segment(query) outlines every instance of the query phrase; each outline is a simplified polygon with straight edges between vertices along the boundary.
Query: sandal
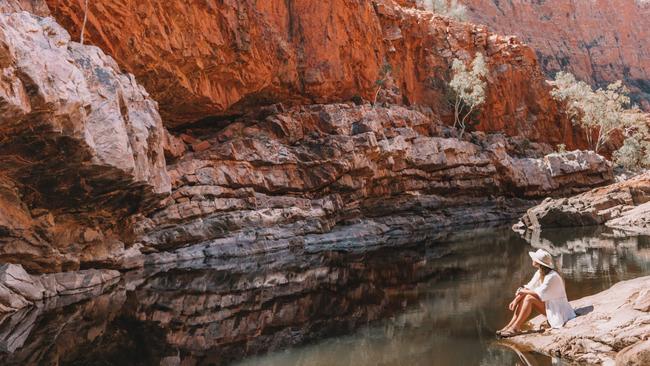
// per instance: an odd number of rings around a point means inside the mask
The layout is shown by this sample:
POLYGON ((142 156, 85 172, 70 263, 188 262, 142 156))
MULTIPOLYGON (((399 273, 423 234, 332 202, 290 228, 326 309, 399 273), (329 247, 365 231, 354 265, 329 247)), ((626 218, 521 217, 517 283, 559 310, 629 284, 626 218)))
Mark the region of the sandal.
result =
POLYGON ((522 331, 518 331, 506 330, 500 332, 500 336, 503 338, 508 338, 520 335, 522 334, 522 331))

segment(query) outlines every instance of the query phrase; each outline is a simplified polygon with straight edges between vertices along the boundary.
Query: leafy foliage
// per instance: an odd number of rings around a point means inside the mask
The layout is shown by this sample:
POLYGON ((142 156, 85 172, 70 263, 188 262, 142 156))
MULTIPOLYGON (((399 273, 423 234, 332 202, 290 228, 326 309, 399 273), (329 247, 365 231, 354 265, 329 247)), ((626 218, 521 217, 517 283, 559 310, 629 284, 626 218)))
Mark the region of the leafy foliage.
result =
POLYGON ((443 15, 461 21, 465 21, 468 19, 467 14, 467 8, 456 0, 418 0, 419 4, 423 6, 427 9, 435 13, 443 15))
POLYGON ((594 91, 589 85, 584 82, 576 80, 571 73, 559 72, 556 76, 554 83, 555 87, 552 93, 554 98, 567 103, 568 112, 574 123, 578 124, 585 130, 588 141, 592 150, 599 152, 615 130, 625 130, 640 125, 642 116, 636 108, 630 107, 629 91, 620 80, 611 84, 604 89, 600 88, 594 91))
POLYGON ((593 90, 591 86, 577 79, 570 73, 559 72, 553 83, 555 87, 552 94, 555 99, 566 102, 567 106, 567 111, 575 124, 579 125, 585 130, 587 139, 592 150, 599 152, 615 131, 621 131, 625 137, 624 145, 613 155, 615 161, 625 168, 635 170, 639 168, 650 166, 650 144, 647 123, 644 116, 637 107, 632 106, 628 95, 629 91, 620 80, 605 87, 593 90))
POLYGON ((645 125, 642 129, 625 139, 623 146, 613 154, 614 161, 620 166, 633 171, 645 168, 650 168, 650 141, 648 141, 648 131, 645 125))
POLYGON ((453 76, 449 86, 455 96, 454 105, 454 127, 460 128, 459 138, 463 135, 467 126, 468 118, 485 102, 487 85, 485 79, 488 74, 488 69, 483 55, 479 52, 471 63, 471 70, 467 68, 464 62, 459 59, 454 59, 452 63, 452 72, 453 76))

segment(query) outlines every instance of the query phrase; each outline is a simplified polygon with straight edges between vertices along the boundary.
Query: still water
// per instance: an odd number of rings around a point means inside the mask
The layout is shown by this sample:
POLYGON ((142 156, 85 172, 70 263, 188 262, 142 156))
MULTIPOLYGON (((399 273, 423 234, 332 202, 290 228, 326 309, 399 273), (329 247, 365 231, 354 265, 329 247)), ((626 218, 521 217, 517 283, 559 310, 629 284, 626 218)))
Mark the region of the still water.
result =
POLYGON ((613 232, 550 231, 523 239, 509 230, 492 228, 462 232, 400 247, 363 252, 327 252, 311 253, 295 250, 255 257, 191 262, 127 273, 120 281, 84 300, 68 305, 75 299, 61 300, 0 318, 0 364, 15 365, 299 365, 307 366, 332 365, 550 365, 552 360, 541 355, 523 353, 499 344, 492 333, 507 320, 506 306, 516 288, 529 279, 533 272, 527 252, 541 246, 554 254, 565 278, 570 299, 596 293, 619 281, 650 273, 650 237, 629 237, 613 232))

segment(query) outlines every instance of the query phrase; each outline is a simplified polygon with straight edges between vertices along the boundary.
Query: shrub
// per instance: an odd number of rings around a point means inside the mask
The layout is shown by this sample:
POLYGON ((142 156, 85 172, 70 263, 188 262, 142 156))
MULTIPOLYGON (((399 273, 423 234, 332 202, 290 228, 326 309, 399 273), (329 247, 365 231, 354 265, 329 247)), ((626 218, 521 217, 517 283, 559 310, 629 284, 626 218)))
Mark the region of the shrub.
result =
POLYGON ((574 123, 582 127, 585 131, 588 142, 592 150, 599 152, 615 131, 621 131, 625 138, 623 146, 613 154, 614 161, 619 165, 631 170, 635 170, 650 166, 650 146, 648 129, 646 119, 636 106, 631 106, 628 90, 620 80, 605 87, 594 91, 590 85, 578 80, 570 73, 559 72, 553 83, 555 87, 552 94, 555 99, 566 102, 567 106, 567 112, 574 123))
POLYGON ((630 99, 627 95, 629 91, 620 80, 611 84, 604 89, 593 90, 589 85, 581 81, 577 81, 571 73, 559 72, 553 83, 555 87, 552 92, 554 98, 567 103, 567 111, 573 122, 582 127, 585 131, 588 142, 592 150, 599 152, 615 131, 629 129, 641 123, 642 116, 636 107, 630 107, 630 99))
POLYGON ((389 81, 392 77, 392 65, 386 61, 385 61, 381 67, 380 72, 376 81, 375 80, 375 85, 377 88, 373 100, 373 106, 376 105, 378 96, 382 89, 386 87, 389 81))
POLYGON ((461 21, 466 21, 468 17, 467 16, 467 8, 463 5, 458 3, 458 0, 418 0, 419 4, 429 10, 435 13, 446 16, 461 21))
POLYGON ((461 139, 467 125, 468 118, 485 102, 487 83, 485 79, 488 73, 488 69, 483 55, 479 52, 471 63, 471 70, 468 70, 464 62, 459 59, 454 59, 452 63, 452 72, 453 76, 449 86, 454 95, 454 127, 460 128, 459 137, 461 139))
POLYGON ((650 168, 650 143, 648 140, 647 129, 645 129, 645 133, 641 132, 636 133, 633 135, 626 138, 622 147, 613 154, 614 163, 628 170, 636 171, 637 170, 646 168, 650 168))

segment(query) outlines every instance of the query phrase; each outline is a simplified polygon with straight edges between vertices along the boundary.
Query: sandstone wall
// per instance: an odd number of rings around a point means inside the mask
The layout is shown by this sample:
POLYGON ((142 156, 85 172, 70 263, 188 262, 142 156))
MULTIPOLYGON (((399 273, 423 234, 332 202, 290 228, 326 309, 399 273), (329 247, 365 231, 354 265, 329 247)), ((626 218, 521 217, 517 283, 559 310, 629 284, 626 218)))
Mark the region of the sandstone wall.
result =
MULTIPOLYGON (((450 117, 444 81, 449 79, 449 65, 454 57, 468 59, 478 52, 486 54, 491 69, 489 97, 477 128, 484 131, 504 131, 512 135, 524 135, 531 139, 565 144, 571 147, 584 146, 583 138, 564 117, 550 96, 532 49, 513 39, 492 34, 486 28, 455 22, 412 8, 402 1, 404 8, 392 0, 272 1, 207 1, 203 2, 118 0, 109 2, 90 2, 87 39, 113 56, 126 69, 135 74, 159 103, 165 124, 174 127, 207 118, 215 125, 226 123, 219 116, 239 114, 256 106, 278 102, 301 104, 338 102, 360 97, 372 101, 385 64, 391 64, 394 92, 391 101, 401 104, 430 106, 447 121, 450 117)), ((83 0, 47 0, 53 14, 77 39, 81 28, 83 0)))
MULTIPOLYGON (((127 267, 199 256, 240 255, 295 246, 317 248, 380 245, 384 239, 424 228, 433 231, 477 222, 488 223, 517 218, 525 206, 540 196, 574 194, 611 181, 611 166, 600 156, 583 152, 542 157, 552 151, 552 143, 583 145, 582 135, 571 126, 551 97, 532 50, 512 38, 492 34, 483 27, 451 21, 391 0, 314 2, 238 1, 179 2, 91 1, 87 39, 98 46, 78 45, 54 19, 16 11, 20 8, 47 15, 42 1, 1 1, 0 60, 5 77, 2 81, 0 202, 6 209, 0 217, 0 259, 24 265, 29 272, 52 272, 90 267, 127 267), (499 134, 476 132, 461 140, 443 123, 448 117, 444 86, 453 57, 469 60, 477 51, 486 55, 490 69, 490 92, 477 129, 499 134), (131 70, 161 103, 162 119, 156 103, 132 75, 120 70, 131 70), (379 77, 387 77, 377 105, 371 107, 379 77), (391 75, 380 75, 386 63, 392 65, 391 75), (117 62, 99 49, 116 56, 117 62)), ((51 0, 49 10, 78 38, 81 1, 51 0)))
POLYGON ((537 1, 518 0, 504 1, 462 0, 468 6, 471 21, 487 25, 493 30, 500 33, 517 35, 524 42, 536 50, 541 66, 545 72, 552 74, 560 70, 570 71, 579 78, 593 84, 605 84, 621 79, 634 91, 637 102, 641 103, 646 111, 650 109, 650 2, 641 0, 597 0, 593 1, 571 0, 537 1))
POLYGON ((549 195, 569 195, 612 181, 611 164, 595 153, 578 151, 541 157, 549 150, 546 145, 529 145, 502 135, 470 134, 465 141, 452 136, 456 133, 420 113, 403 107, 375 107, 350 104, 331 104, 298 107, 280 111, 259 119, 243 118, 218 131, 196 128, 191 131, 195 136, 182 135, 194 151, 186 153, 168 167, 174 191, 163 207, 138 224, 138 241, 146 252, 168 250, 194 245, 176 256, 149 258, 154 261, 171 261, 204 256, 240 255, 292 246, 308 248, 346 248, 377 245, 400 233, 420 230, 433 232, 454 227, 507 220, 518 215, 528 202, 511 205, 508 201, 518 199, 532 200, 549 195))
POLYGON ((29 270, 52 271, 78 268, 80 259, 105 257, 122 245, 116 238, 124 229, 125 219, 134 213, 151 209, 170 188, 170 179, 166 170, 163 148, 163 128, 156 104, 130 74, 122 74, 113 60, 96 47, 80 45, 70 41, 68 33, 51 18, 41 18, 25 12, 0 13, 0 64, 3 76, 0 80, 0 194, 0 257, 2 261, 23 262, 29 270))

